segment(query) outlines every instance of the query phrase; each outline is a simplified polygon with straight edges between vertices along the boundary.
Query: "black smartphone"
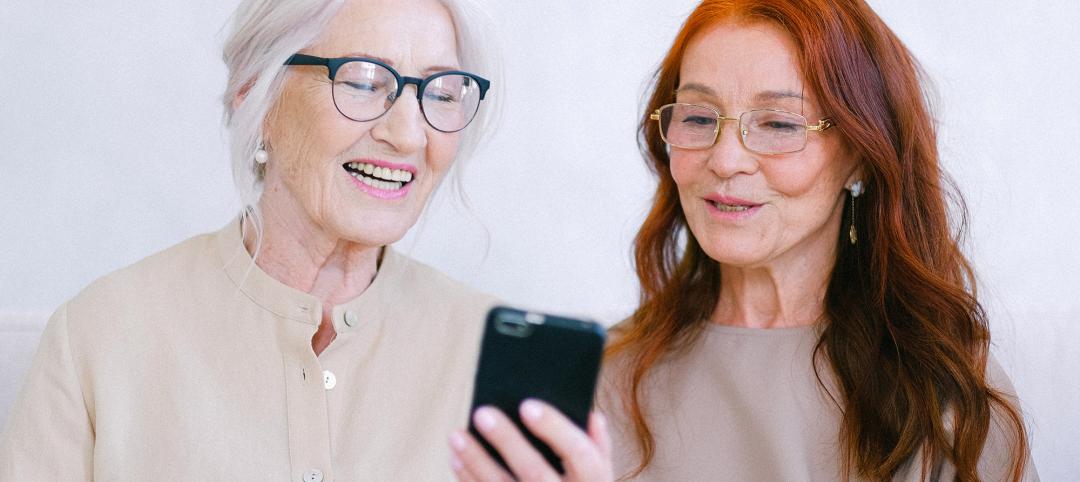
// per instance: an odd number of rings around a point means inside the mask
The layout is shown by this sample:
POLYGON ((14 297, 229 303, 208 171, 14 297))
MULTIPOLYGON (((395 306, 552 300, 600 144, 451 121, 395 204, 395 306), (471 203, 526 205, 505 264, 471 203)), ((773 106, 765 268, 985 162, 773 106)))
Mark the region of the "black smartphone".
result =
POLYGON ((481 347, 468 430, 503 467, 509 469, 501 456, 480 434, 473 424, 471 415, 477 408, 487 405, 500 409, 512 420, 532 444, 560 474, 564 472, 560 459, 549 447, 526 429, 519 416, 519 406, 527 398, 540 399, 554 406, 585 431, 591 409, 606 336, 602 326, 594 322, 496 306, 488 314, 481 347))

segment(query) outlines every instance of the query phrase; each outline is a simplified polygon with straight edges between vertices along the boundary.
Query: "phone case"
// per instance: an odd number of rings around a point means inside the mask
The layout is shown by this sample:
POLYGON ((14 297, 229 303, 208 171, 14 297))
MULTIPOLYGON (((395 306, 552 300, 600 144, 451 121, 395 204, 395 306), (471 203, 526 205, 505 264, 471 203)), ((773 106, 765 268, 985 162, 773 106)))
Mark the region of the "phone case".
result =
MULTIPOLYGON (((563 474, 562 464, 554 452, 525 428, 519 416, 519 406, 526 398, 536 398, 553 405, 584 430, 591 409, 605 341, 605 331, 599 324, 588 321, 529 312, 503 307, 495 307, 489 312, 482 341, 479 364, 476 375, 471 413, 480 406, 491 405, 503 411, 556 470, 563 474)), ((473 425, 470 417, 469 430, 503 467, 508 467, 497 452, 486 442, 473 425)))

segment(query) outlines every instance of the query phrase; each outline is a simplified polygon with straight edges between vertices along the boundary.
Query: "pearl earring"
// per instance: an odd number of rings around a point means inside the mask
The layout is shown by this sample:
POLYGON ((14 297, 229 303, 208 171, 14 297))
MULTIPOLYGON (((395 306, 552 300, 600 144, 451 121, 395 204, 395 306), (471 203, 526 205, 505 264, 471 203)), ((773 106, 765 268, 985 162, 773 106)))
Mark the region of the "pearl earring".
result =
POLYGON ((851 244, 855 245, 858 239, 857 235, 855 211, 855 199, 863 193, 863 182, 861 180, 853 182, 849 188, 851 195, 851 221, 849 231, 849 239, 851 244))
POLYGON ((269 158, 268 152, 265 149, 265 145, 262 143, 260 143, 258 148, 255 153, 254 156, 255 161, 259 164, 266 164, 269 158))
POLYGON ((849 189, 852 195, 852 197, 856 197, 860 196, 863 192, 863 182, 861 180, 853 182, 849 189))

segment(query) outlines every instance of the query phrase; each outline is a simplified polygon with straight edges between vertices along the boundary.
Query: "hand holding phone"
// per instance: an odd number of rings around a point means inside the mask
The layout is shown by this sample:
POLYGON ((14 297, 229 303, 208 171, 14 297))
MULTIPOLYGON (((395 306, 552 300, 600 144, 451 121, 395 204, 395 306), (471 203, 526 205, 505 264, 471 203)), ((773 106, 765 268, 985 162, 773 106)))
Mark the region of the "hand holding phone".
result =
POLYGON ((477 482, 490 481, 506 482, 511 480, 534 481, 594 482, 613 481, 612 444, 603 416, 595 411, 589 417, 587 433, 553 407, 539 400, 526 400, 518 411, 527 429, 550 447, 561 459, 564 471, 560 474, 530 443, 514 422, 501 411, 492 407, 484 407, 474 412, 473 421, 482 434, 502 456, 508 466, 498 464, 471 434, 463 431, 451 435, 451 445, 455 452, 450 462, 459 481, 477 482))
POLYGON ((561 458, 570 452, 589 460, 577 461, 593 474, 610 472, 610 442, 601 416, 590 416, 605 336, 602 326, 592 322, 497 307, 488 314, 474 389, 473 412, 469 426, 470 437, 457 433, 451 440, 459 464, 471 469, 471 477, 487 481, 476 473, 494 470, 517 472, 522 466, 544 464, 543 468, 559 474, 565 473, 561 458))

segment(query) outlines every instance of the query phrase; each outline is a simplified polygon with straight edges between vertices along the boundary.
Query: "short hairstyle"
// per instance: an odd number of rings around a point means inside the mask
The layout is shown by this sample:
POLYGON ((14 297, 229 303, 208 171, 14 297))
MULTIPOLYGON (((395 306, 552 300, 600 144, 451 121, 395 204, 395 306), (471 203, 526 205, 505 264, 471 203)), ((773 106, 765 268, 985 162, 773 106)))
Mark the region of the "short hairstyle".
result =
MULTIPOLYGON (((254 162, 254 155, 263 139, 263 122, 282 92, 286 70, 284 63, 289 57, 316 41, 325 27, 342 6, 345 0, 245 0, 238 7, 231 20, 232 28, 223 48, 223 59, 227 69, 227 85, 223 97, 224 121, 229 134, 231 166, 234 180, 245 214, 252 215, 257 226, 259 222, 257 205, 263 186, 263 170, 254 162)), ((493 50, 496 43, 485 41, 490 34, 490 19, 470 0, 439 0, 448 10, 455 27, 458 55, 464 69, 492 79, 492 90, 472 123, 462 134, 462 140, 457 154, 459 158, 472 154, 495 122, 498 110, 491 98, 498 99, 501 88, 499 59, 493 50)))

